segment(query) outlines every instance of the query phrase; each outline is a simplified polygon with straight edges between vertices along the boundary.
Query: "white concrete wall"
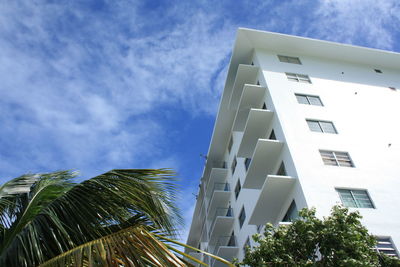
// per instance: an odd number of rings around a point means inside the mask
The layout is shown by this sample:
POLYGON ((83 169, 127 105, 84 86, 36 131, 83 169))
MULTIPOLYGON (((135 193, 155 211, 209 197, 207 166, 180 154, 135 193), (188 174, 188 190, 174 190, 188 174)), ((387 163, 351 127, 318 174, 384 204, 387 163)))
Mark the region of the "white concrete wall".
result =
POLYGON ((283 132, 286 145, 293 159, 297 175, 309 207, 316 207, 320 216, 329 214, 331 206, 341 202, 335 187, 367 190, 376 208, 372 209, 358 209, 363 217, 363 222, 373 234, 380 236, 391 236, 395 244, 400 248, 400 209, 396 206, 400 201, 400 90, 393 91, 387 87, 392 86, 400 89, 400 71, 381 69, 383 73, 379 74, 374 71, 374 66, 355 65, 343 62, 335 62, 298 55, 294 52, 291 56, 299 56, 303 64, 299 65, 279 62, 275 52, 256 51, 256 61, 260 64, 283 132), (356 168, 324 166, 318 149, 349 152, 356 168), (305 120, 306 118, 332 121, 339 134, 330 134, 311 132, 305 120), (294 93, 319 95, 325 107, 298 104, 294 93), (309 75, 313 84, 298 83, 287 80, 285 72, 290 72, 309 75))
MULTIPOLYGON (((269 109, 275 114, 265 137, 266 139, 274 128, 276 138, 284 143, 283 149, 276 162, 275 171, 279 168, 280 162, 284 161, 288 175, 298 179, 293 189, 282 206, 279 215, 273 223, 278 225, 294 198, 298 209, 305 207, 316 207, 318 216, 328 215, 332 206, 341 202, 340 197, 334 188, 367 189, 376 209, 351 209, 360 211, 363 217, 363 222, 375 236, 390 236, 399 250, 400 246, 400 208, 396 207, 400 200, 400 102, 400 90, 393 91, 387 87, 392 86, 400 89, 400 70, 393 70, 370 66, 327 60, 294 53, 289 54, 271 51, 255 50, 253 63, 261 68, 258 79, 261 86, 267 87, 264 101, 269 109), (356 168, 329 166, 323 164, 319 149, 348 152, 356 168), (339 134, 316 133, 309 130, 306 119, 332 120, 339 134), (321 97, 324 107, 300 104, 296 100, 295 93, 314 95, 321 97), (285 72, 310 75, 312 84, 298 83, 287 80, 285 72), (302 65, 278 62, 277 54, 300 57, 302 65), (381 69, 383 73, 378 75, 373 68, 381 69)), ((242 188, 246 176, 244 158, 237 158, 236 172, 232 176, 231 167, 232 161, 238 150, 243 132, 233 132, 233 146, 231 152, 226 151, 221 161, 226 161, 228 170, 227 181, 231 188, 230 204, 233 210, 235 219, 233 229, 239 248, 238 258, 243 259, 243 247, 247 239, 257 232, 256 226, 247 224, 260 193, 259 190, 242 188), (244 205, 246 213, 246 221, 240 230, 238 217, 244 205), (238 178, 241 182, 242 189, 236 200, 234 192, 238 178)), ((213 247, 208 246, 208 251, 213 252, 213 247)))

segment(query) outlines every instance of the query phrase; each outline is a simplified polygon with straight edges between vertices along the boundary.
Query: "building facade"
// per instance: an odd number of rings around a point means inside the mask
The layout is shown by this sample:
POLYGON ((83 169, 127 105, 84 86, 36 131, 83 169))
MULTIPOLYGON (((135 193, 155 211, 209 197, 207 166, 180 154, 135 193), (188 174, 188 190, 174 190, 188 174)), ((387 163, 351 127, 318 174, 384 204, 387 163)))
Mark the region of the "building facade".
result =
MULTIPOLYGON (((187 243, 227 259, 243 258, 245 245, 254 245, 250 237, 261 230, 267 221, 275 225, 290 222, 302 207, 315 207, 319 217, 329 215, 332 205, 340 204, 359 211, 363 217, 362 222, 378 240, 378 249, 385 253, 397 255, 400 242, 400 192, 400 54, 396 53, 280 34, 239 28, 204 170, 200 183, 196 206, 187 243)), ((215 267, 219 264, 194 252, 190 252, 193 256, 207 261, 215 267)))

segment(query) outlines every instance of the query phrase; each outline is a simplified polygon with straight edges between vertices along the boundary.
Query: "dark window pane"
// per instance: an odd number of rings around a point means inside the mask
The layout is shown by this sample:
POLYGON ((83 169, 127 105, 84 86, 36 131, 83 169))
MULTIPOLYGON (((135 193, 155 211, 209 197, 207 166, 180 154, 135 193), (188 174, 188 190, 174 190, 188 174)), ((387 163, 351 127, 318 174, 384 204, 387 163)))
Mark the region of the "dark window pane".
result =
POLYGON ((320 121, 322 122, 319 122, 322 129, 324 133, 331 133, 335 134, 337 133, 335 128, 332 122, 326 122, 320 121))
POLYGON ((296 95, 296 96, 298 103, 303 104, 309 104, 307 97, 303 95, 296 95))
POLYGON ((318 121, 315 121, 307 120, 308 125, 310 130, 316 132, 322 132, 322 130, 318 121))
POLYGON ((321 101, 319 97, 312 96, 308 96, 308 100, 311 105, 323 106, 321 101))

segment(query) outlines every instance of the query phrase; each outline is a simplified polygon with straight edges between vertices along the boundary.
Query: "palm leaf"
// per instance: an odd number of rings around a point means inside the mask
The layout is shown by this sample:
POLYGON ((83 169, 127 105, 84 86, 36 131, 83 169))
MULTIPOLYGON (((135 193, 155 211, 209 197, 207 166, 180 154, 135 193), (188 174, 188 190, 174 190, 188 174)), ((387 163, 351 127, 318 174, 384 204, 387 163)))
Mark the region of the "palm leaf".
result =
POLYGON ((179 258, 173 253, 148 230, 146 226, 133 226, 128 228, 81 245, 54 258, 40 265, 41 267, 45 267, 49 266, 54 267, 77 266, 75 267, 92 266, 136 266, 140 267, 145 266, 158 266, 162 267, 166 266, 177 267, 187 266, 185 262, 179 258))
MULTIPOLYGON (((174 181, 174 173, 169 170, 114 170, 70 187, 72 174, 69 172, 41 175, 39 180, 33 183, 30 188, 30 193, 22 193, 17 204, 12 204, 18 208, 14 215, 7 207, 8 213, 2 217, 6 220, 8 215, 16 217, 9 226, 5 224, 5 232, 0 253, 0 265, 5 266, 34 266, 81 245, 104 237, 130 226, 137 226, 141 225, 155 229, 159 229, 161 233, 171 237, 175 237, 175 229, 183 222, 174 204, 176 188, 174 181), (57 185, 66 184, 67 189, 63 191, 57 185), (51 183, 47 180, 58 181, 51 183)), ((98 247, 95 251, 86 249, 86 257, 105 255, 102 247, 98 247)), ((129 254, 130 247, 122 246, 117 249, 121 255, 129 254)), ((76 260, 83 256, 76 255, 76 260)))
POLYGON ((189 266, 193 265, 182 258, 177 257, 172 251, 185 257, 202 266, 208 266, 207 264, 175 248, 167 243, 159 241, 164 240, 205 254, 231 267, 235 267, 233 264, 219 257, 153 232, 148 229, 144 226, 133 226, 128 228, 93 241, 83 244, 52 259, 40 265, 40 267, 57 267, 74 266, 78 267, 95 266, 136 266, 140 267, 145 266, 157 266, 161 267, 168 266, 174 267, 189 266))

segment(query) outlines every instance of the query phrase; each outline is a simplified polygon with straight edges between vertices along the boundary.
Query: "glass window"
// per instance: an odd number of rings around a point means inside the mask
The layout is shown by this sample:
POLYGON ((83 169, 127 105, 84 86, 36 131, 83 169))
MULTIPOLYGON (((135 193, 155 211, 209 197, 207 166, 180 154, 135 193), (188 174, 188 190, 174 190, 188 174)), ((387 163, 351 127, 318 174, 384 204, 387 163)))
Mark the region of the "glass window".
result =
POLYGON ((346 152, 340 152, 332 151, 320 150, 320 153, 323 161, 325 165, 337 166, 348 167, 354 167, 354 165, 348 153, 346 152))
POLYGON ((339 194, 342 201, 343 205, 347 207, 360 208, 374 208, 373 204, 366 190, 346 189, 336 189, 339 194))
POLYGON ((305 95, 299 94, 295 94, 295 95, 297 99, 298 103, 302 104, 313 105, 319 106, 323 106, 321 99, 317 96, 305 95))
POLYGON ((307 96, 303 95, 297 95, 296 93, 296 96, 298 103, 302 104, 306 104, 308 105, 310 104, 307 98, 307 96))
POLYGON ((298 82, 307 83, 311 83, 311 81, 308 75, 303 74, 289 73, 285 73, 287 77, 288 80, 298 82))
POLYGON ((242 227, 246 218, 245 210, 243 206, 239 215, 239 224, 240 228, 242 227))
POLYGON ((390 237, 376 237, 377 241, 377 243, 376 248, 378 252, 383 253, 389 256, 398 257, 400 257, 399 256, 394 246, 390 237))
POLYGON ((306 120, 310 130, 315 132, 330 133, 337 134, 337 132, 332 122, 326 121, 310 120, 306 120))
POLYGON ((288 56, 278 55, 279 61, 282 62, 296 64, 302 64, 299 58, 297 57, 292 57, 288 56))

